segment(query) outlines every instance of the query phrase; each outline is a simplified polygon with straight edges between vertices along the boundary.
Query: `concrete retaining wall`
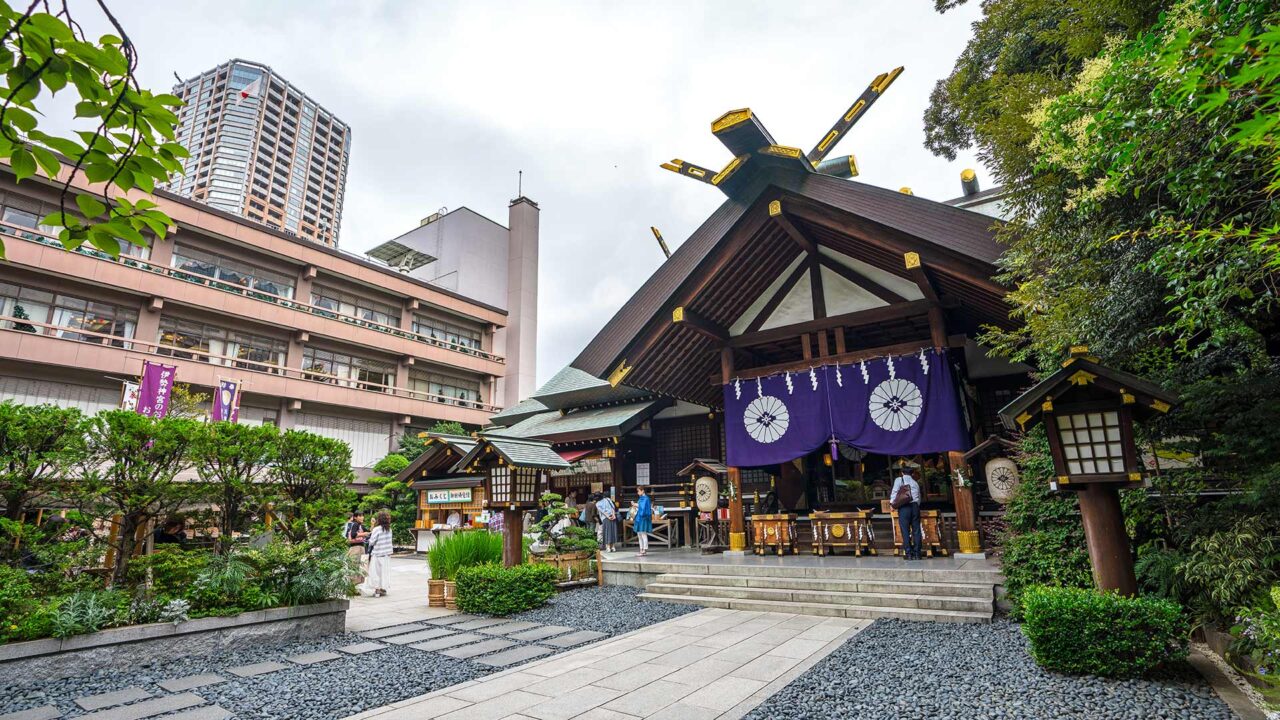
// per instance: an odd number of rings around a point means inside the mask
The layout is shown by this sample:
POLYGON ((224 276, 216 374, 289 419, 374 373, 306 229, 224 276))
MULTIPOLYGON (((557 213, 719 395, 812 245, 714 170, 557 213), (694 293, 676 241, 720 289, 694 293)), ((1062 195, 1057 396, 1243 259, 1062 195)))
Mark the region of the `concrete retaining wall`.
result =
POLYGON ((53 638, 0 645, 0 686, 36 679, 49 680, 91 673, 101 669, 129 667, 143 661, 166 660, 239 648, 264 642, 276 643, 307 639, 344 632, 348 600, 342 599, 318 604, 254 611, 228 617, 206 617, 179 623, 163 623, 129 626, 60 639, 53 638))

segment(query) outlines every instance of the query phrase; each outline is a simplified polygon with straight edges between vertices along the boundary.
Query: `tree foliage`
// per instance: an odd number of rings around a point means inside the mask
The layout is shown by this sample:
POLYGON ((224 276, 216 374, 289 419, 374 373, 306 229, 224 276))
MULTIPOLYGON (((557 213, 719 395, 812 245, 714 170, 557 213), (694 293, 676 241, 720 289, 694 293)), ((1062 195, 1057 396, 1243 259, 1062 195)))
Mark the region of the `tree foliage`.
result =
POLYGON ((409 531, 414 525, 417 519, 417 493, 409 488, 409 484, 397 479, 398 474, 408 467, 410 461, 403 454, 391 453, 374 465, 373 470, 376 474, 366 481, 375 489, 361 499, 360 507, 367 512, 376 512, 385 508, 391 513, 393 536, 397 542, 408 543, 412 539, 409 531))
POLYGON ((59 239, 69 251, 87 242, 102 251, 117 256, 123 243, 149 245, 147 234, 163 239, 174 222, 149 199, 131 200, 123 194, 135 188, 148 193, 182 169, 180 159, 188 156, 187 150, 174 141, 178 119, 172 110, 182 104, 178 97, 147 91, 136 82, 137 51, 122 27, 103 3, 97 4, 116 33, 100 36, 96 41, 87 38, 64 0, 59 6, 37 0, 18 10, 0 1, 0 156, 6 157, 18 182, 40 172, 62 185, 58 211, 42 219, 42 224, 59 227, 59 239), (95 129, 74 132, 72 136, 56 136, 39 129, 37 102, 44 93, 55 94, 68 89, 76 94, 75 115, 90 121, 95 129), (73 192, 72 183, 80 174, 91 183, 101 183, 98 194, 73 192))
POLYGON ((233 531, 242 531, 250 517, 263 517, 267 505, 275 498, 275 488, 266 482, 268 469, 276 459, 279 430, 273 425, 267 424, 256 426, 225 422, 201 424, 191 445, 191 457, 201 481, 206 485, 207 497, 218 505, 219 551, 225 552, 231 541, 233 531))
POLYGON ((4 518, 19 520, 29 505, 49 493, 56 483, 66 480, 82 460, 85 449, 83 430, 85 421, 78 407, 62 408, 51 405, 26 406, 7 401, 0 404, 0 498, 5 504, 4 518))
POLYGON ((350 448, 343 442, 302 431, 287 430, 278 438, 276 458, 267 475, 279 488, 280 498, 274 513, 281 531, 292 542, 303 542, 309 537, 329 537, 337 541, 341 536, 339 530, 351 506, 353 494, 344 487, 354 479, 351 469, 350 448))

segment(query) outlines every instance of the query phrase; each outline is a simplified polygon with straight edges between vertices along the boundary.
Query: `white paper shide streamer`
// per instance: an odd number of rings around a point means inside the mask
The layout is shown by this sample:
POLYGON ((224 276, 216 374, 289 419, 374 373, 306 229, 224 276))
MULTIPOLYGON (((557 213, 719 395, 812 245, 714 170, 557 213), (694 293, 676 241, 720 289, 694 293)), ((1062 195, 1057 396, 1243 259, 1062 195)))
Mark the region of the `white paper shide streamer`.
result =
POLYGON ((839 364, 837 364, 835 367, 837 385, 840 387, 843 387, 842 376, 839 364))
POLYGON ((865 385, 869 383, 869 374, 866 368, 865 361, 860 361, 859 366, 860 372, 865 385))
POLYGON ((741 385, 740 378, 735 378, 734 383, 735 399, 740 401, 741 397, 741 385))
POLYGON ((924 375, 928 375, 929 371, 929 364, 923 347, 920 351, 919 358, 921 365, 922 371, 924 375))
POLYGON ((816 391, 818 387, 818 381, 815 369, 811 367, 809 370, 809 375, 811 386, 813 391, 816 391))
POLYGON ((762 383, 761 378, 756 378, 756 381, 758 397, 763 397, 762 383))
POLYGON ((793 394, 793 383, 792 378, 790 372, 785 372, 785 379, 787 390, 789 395, 793 394))
POLYGON ((890 379, 896 379, 895 367, 892 357, 886 358, 888 369, 888 374, 890 379))

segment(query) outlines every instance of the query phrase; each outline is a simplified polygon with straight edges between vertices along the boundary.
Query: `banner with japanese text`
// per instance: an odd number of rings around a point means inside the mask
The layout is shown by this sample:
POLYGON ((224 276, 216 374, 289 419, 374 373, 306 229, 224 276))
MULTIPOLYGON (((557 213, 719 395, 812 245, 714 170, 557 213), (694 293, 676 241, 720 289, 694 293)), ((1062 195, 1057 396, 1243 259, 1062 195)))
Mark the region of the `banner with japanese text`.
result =
POLYGON ((176 371, 176 366, 165 365, 144 360, 144 367, 139 386, 136 412, 146 416, 156 418, 166 417, 176 371))

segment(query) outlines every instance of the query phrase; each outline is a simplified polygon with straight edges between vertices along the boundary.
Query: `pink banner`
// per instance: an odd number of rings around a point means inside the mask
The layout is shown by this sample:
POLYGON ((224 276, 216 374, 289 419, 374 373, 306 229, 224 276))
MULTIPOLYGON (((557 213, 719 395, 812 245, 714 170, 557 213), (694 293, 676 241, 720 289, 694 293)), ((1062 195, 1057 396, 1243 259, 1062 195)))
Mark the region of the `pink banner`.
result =
POLYGON ((155 418, 162 418, 166 415, 169 403, 176 370, 175 366, 165 365, 144 360, 144 367, 140 384, 136 409, 138 413, 155 418))

